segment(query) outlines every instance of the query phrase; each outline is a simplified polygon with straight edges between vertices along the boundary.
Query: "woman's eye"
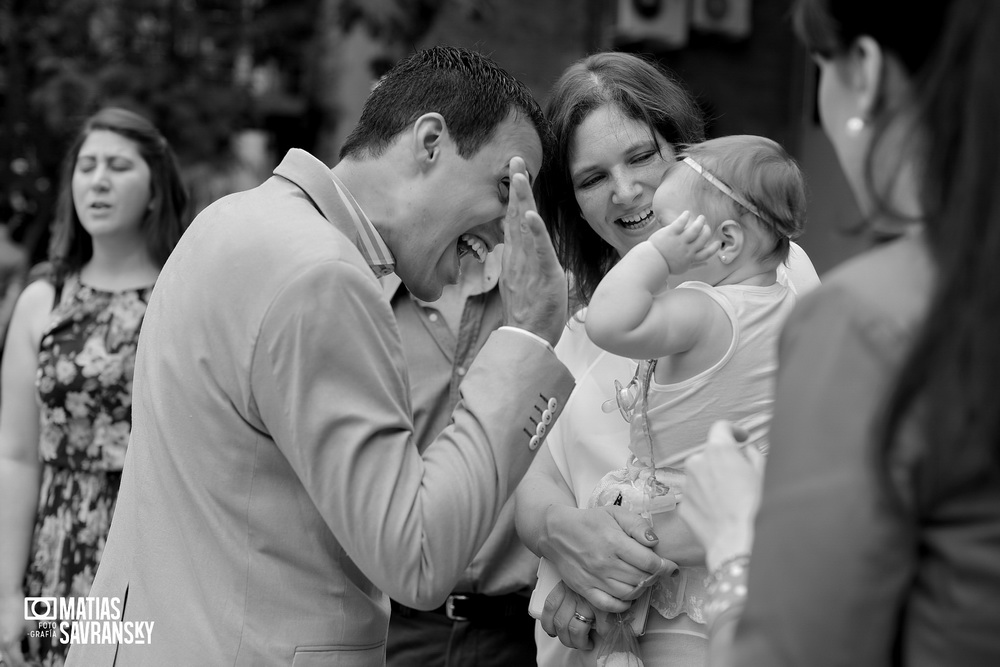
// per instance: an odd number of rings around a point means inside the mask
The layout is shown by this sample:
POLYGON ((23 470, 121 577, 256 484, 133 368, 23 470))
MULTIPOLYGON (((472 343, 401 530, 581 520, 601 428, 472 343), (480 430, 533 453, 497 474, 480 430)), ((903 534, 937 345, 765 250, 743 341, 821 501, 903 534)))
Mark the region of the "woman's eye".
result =
POLYGON ((653 158, 654 155, 656 155, 656 151, 649 151, 638 154, 633 157, 633 163, 643 163, 648 161, 653 158))
POLYGON ((593 175, 586 178, 580 182, 577 186, 579 189, 583 189, 591 187, 596 184, 603 178, 599 175, 593 175))

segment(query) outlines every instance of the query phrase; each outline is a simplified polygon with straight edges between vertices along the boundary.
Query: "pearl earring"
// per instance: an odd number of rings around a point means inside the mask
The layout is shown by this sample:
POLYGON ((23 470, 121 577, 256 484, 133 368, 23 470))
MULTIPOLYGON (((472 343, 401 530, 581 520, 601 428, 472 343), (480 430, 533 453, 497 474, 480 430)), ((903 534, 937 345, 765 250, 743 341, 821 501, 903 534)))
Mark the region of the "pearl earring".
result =
POLYGON ((865 128, 866 124, 864 120, 860 117, 855 116, 848 119, 846 123, 846 130, 849 135, 856 136, 865 128))
POLYGON ((721 257, 720 258, 723 263, 727 263, 727 260, 725 255, 723 254, 719 256, 721 257))

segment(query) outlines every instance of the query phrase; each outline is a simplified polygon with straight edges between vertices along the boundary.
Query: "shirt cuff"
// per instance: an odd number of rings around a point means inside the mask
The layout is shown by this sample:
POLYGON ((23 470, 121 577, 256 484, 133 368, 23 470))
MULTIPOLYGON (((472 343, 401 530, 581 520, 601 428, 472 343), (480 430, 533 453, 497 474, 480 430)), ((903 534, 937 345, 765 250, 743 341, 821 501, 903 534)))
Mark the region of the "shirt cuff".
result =
POLYGON ((505 325, 498 328, 501 330, 505 330, 516 331, 533 339, 544 345, 549 351, 554 353, 554 350, 551 344, 543 338, 534 333, 522 328, 509 325, 505 325))

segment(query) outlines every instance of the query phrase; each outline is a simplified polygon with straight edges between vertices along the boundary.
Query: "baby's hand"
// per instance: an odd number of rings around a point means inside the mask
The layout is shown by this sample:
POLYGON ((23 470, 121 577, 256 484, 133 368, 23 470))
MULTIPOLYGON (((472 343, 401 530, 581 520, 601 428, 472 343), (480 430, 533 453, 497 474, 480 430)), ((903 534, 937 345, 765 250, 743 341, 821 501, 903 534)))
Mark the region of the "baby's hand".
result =
POLYGON ((674 275, 683 274, 693 267, 705 262, 718 251, 720 244, 718 240, 712 238, 712 229, 706 224, 704 216, 700 215, 691 220, 689 211, 685 211, 668 225, 658 230, 650 236, 649 240, 666 260, 670 273, 674 275))

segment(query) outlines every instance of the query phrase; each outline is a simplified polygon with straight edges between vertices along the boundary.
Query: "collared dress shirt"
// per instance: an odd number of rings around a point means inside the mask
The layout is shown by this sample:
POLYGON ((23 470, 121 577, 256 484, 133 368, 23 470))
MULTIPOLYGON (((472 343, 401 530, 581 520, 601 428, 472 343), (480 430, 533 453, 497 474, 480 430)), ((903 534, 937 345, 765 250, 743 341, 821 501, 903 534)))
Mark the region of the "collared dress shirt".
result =
MULTIPOLYGON (((466 289, 467 295, 457 332, 453 331, 434 302, 425 302, 412 295, 394 274, 382 279, 401 333, 405 355, 411 378, 411 392, 414 422, 414 438, 422 452, 447 425, 453 409, 460 398, 459 387, 474 359, 492 332, 502 326, 504 314, 498 284, 501 267, 501 254, 499 249, 488 255, 482 271, 466 289)), ((515 532, 513 501, 507 501, 494 529, 456 586, 455 592, 500 595, 513 592, 529 593, 534 584, 538 560, 520 541, 515 532)))

